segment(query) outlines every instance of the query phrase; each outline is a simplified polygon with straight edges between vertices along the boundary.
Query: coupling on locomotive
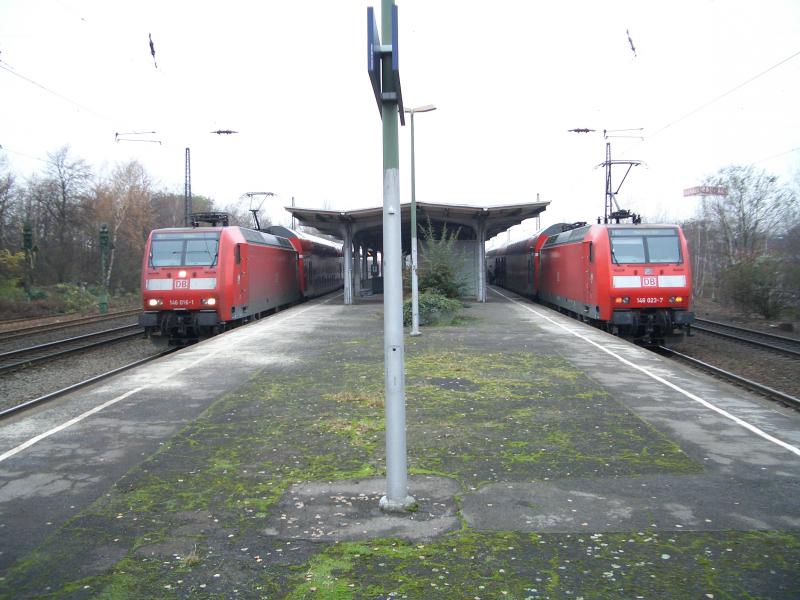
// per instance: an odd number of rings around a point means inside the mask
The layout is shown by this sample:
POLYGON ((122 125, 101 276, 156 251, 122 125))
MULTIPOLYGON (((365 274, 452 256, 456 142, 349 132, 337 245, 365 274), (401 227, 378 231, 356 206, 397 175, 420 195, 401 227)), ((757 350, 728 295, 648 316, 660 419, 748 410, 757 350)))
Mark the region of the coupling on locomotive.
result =
POLYGON ((661 344, 687 333, 694 317, 691 307, 691 269, 686 241, 681 228, 676 225, 611 224, 560 223, 541 230, 528 239, 503 246, 487 252, 487 269, 489 280, 499 286, 536 300, 614 333, 644 344, 661 344))
POLYGON ((341 245, 282 227, 274 233, 228 225, 222 220, 222 226, 157 229, 150 233, 144 252, 141 283, 143 307, 139 320, 147 335, 177 343, 184 343, 217 334, 233 326, 244 323, 301 300, 330 292, 342 286, 342 260, 341 245))

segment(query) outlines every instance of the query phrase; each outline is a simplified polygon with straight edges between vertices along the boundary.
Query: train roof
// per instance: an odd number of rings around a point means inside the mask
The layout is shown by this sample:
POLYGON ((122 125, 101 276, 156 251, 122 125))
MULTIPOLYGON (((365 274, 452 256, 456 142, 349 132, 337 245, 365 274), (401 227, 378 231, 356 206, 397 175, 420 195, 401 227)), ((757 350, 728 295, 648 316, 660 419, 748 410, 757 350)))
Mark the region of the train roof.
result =
POLYGON ((283 226, 270 226, 265 229, 272 234, 288 238, 295 238, 321 246, 326 247, 339 253, 342 253, 343 244, 340 242, 335 242, 331 240, 300 231, 291 229, 283 226))
POLYGON ((208 233, 228 231, 236 231, 247 241, 253 243, 274 246, 278 246, 294 250, 290 242, 285 238, 268 232, 260 231, 238 226, 217 226, 213 227, 179 227, 156 229, 151 232, 153 236, 164 234, 177 234, 208 233))
POLYGON ((524 239, 504 244, 487 252, 487 255, 502 255, 508 253, 514 254, 527 250, 533 245, 540 236, 545 236, 549 237, 575 228, 579 226, 585 225, 585 223, 557 223, 540 229, 530 236, 524 239))

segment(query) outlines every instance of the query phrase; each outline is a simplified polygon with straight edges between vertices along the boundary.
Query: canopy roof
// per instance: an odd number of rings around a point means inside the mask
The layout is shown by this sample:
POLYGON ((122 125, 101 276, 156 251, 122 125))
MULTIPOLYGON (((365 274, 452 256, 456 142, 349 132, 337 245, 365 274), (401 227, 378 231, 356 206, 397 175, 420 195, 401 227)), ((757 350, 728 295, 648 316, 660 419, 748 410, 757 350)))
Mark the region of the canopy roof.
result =
MULTIPOLYGON (((451 204, 441 204, 416 202, 418 227, 425 226, 429 220, 436 229, 444 225, 462 227, 461 239, 474 239, 479 223, 484 222, 486 230, 485 240, 527 219, 536 217, 545 210, 549 202, 538 202, 487 207, 451 204)), ((343 238, 345 229, 349 224, 353 236, 363 240, 373 247, 380 247, 382 238, 383 214, 383 207, 378 207, 346 211, 338 211, 302 208, 289 206, 284 208, 304 225, 313 227, 323 233, 343 238)), ((410 203, 401 204, 404 248, 410 235, 406 233, 410 228, 410 203)))

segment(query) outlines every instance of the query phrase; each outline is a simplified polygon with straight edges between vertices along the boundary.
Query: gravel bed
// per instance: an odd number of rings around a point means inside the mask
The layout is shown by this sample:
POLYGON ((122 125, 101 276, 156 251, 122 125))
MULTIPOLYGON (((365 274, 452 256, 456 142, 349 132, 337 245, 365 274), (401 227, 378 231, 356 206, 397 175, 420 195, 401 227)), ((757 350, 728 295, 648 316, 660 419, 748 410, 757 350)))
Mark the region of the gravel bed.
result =
MULTIPOLYGON (((800 399, 800 359, 746 344, 695 331, 691 337, 672 347, 679 352, 796 397, 800 399)), ((800 339, 800 324, 790 320, 769 321, 759 317, 744 315, 733 310, 708 301, 696 301, 695 306, 696 317, 793 338, 800 339)))
POLYGON ((0 409, 4 409, 58 390, 158 353, 166 348, 162 345, 158 345, 149 339, 130 339, 107 346, 65 357, 42 365, 34 366, 2 376, 0 380, 0 409))
POLYGON ((113 319, 80 324, 61 329, 29 334, 25 336, 8 340, 0 340, 0 352, 6 352, 18 349, 79 336, 124 326, 137 324, 137 317, 135 315, 113 319))
POLYGON ((672 347, 677 351, 702 361, 795 397, 800 398, 800 359, 770 351, 759 349, 754 346, 694 331, 693 336, 672 347))

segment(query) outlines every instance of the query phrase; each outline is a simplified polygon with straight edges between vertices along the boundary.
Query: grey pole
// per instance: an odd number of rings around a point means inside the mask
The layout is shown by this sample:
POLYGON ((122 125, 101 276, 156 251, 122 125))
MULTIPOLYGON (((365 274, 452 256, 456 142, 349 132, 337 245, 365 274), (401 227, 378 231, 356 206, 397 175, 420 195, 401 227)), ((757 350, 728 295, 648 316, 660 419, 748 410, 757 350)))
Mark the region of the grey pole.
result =
MULTIPOLYGON (((389 512, 402 512, 412 507, 416 502, 408 492, 405 401, 402 276, 401 220, 399 182, 398 100, 396 94, 385 94, 395 90, 392 74, 392 56, 388 54, 382 57, 382 91, 383 167, 383 223, 384 329, 386 450, 387 492, 380 500, 380 508, 389 512)), ((381 37, 387 45, 393 44, 392 33, 393 0, 381 0, 381 37)))
POLYGON ((436 107, 431 105, 424 106, 412 109, 407 109, 404 111, 411 114, 411 192, 410 223, 411 231, 410 235, 411 247, 411 278, 412 300, 412 329, 410 333, 411 336, 417 336, 421 335, 419 328, 418 283, 418 275, 417 271, 418 267, 418 244, 416 212, 415 179, 415 140, 414 117, 416 112, 425 112, 436 110, 436 107))

